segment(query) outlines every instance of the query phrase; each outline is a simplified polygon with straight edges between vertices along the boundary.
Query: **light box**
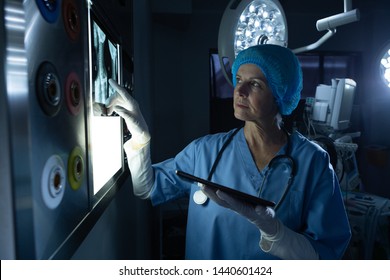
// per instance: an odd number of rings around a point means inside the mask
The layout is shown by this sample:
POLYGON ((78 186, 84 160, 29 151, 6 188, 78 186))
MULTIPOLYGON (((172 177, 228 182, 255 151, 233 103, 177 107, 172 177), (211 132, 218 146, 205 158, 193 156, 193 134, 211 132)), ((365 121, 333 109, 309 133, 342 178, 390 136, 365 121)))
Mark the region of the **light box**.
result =
POLYGON ((89 8, 88 22, 89 30, 89 60, 90 98, 88 114, 90 138, 89 137, 90 149, 90 158, 91 162, 90 167, 92 171, 92 186, 93 194, 96 200, 103 196, 124 172, 123 133, 123 121, 118 115, 114 114, 108 116, 105 105, 106 101, 114 92, 109 83, 109 79, 113 79, 121 84, 122 75, 121 44, 120 36, 118 35, 102 9, 96 3, 92 3, 89 8))

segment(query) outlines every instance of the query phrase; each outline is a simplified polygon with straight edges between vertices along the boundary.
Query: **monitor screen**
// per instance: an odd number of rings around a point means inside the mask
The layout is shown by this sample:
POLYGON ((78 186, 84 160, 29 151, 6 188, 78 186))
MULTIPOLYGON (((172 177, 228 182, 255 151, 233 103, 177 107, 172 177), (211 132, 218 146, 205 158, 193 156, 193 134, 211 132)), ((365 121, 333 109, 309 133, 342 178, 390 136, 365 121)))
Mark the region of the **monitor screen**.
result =
POLYGON ((335 89, 336 89, 335 94, 331 122, 331 127, 336 130, 344 130, 350 127, 350 120, 352 112, 354 100, 356 86, 356 82, 354 80, 346 78, 342 79, 335 79, 336 86, 335 89))

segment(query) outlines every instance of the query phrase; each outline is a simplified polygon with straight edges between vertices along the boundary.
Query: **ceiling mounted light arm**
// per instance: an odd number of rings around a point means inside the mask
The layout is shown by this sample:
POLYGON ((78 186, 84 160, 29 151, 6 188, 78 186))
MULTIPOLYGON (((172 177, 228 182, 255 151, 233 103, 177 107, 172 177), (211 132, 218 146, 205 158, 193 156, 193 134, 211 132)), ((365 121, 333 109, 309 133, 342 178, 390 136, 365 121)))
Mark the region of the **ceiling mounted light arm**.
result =
POLYGON ((317 48, 321 45, 336 33, 336 29, 329 29, 327 33, 325 34, 317 41, 316 42, 309 45, 292 50, 295 54, 304 52, 312 50, 317 48))
POLYGON ((321 19, 316 22, 316 27, 318 31, 323 31, 327 30, 329 31, 316 42, 307 46, 301 47, 293 50, 294 53, 299 53, 311 50, 317 48, 336 33, 336 27, 348 24, 360 20, 360 13, 358 9, 351 10, 352 4, 352 0, 344 0, 344 12, 342 13, 331 16, 321 19))
POLYGON ((231 0, 224 12, 220 25, 218 41, 218 51, 221 68, 224 75, 227 81, 232 85, 232 79, 228 73, 231 72, 224 67, 230 67, 234 61, 237 54, 242 50, 254 45, 263 44, 275 44, 287 46, 287 24, 284 12, 278 0, 231 0))

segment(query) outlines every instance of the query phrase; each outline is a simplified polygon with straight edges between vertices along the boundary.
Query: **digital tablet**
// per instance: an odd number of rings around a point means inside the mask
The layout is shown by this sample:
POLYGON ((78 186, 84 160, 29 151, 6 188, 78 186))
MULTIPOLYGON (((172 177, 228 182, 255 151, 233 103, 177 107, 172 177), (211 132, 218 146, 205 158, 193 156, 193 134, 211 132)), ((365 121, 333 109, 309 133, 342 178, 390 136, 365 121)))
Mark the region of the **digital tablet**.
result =
POLYGON ((232 195, 247 202, 249 202, 255 205, 260 205, 268 207, 274 207, 275 203, 274 202, 263 199, 231 188, 217 184, 212 182, 195 176, 182 171, 176 170, 176 174, 182 177, 195 182, 201 183, 207 186, 213 190, 215 191, 220 190, 232 195))

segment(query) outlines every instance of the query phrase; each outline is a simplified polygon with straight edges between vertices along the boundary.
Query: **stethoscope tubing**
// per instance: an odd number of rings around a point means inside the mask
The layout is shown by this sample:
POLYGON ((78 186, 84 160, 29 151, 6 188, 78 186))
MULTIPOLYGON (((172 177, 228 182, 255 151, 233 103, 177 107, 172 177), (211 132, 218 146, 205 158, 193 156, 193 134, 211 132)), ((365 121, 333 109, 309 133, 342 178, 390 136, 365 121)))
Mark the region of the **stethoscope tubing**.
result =
MULTIPOLYGON (((290 174, 287 185, 284 191, 282 196, 277 204, 275 205, 274 210, 276 210, 280 206, 284 199, 290 187, 295 176, 296 168, 295 163, 293 159, 290 155, 291 144, 290 136, 287 131, 283 128, 284 131, 287 135, 287 147, 286 154, 280 155, 275 156, 269 163, 267 173, 271 169, 275 162, 283 158, 287 159, 290 162, 291 168, 290 174)), ((209 173, 207 180, 211 181, 211 179, 216 169, 227 146, 230 144, 234 137, 239 131, 243 127, 238 127, 233 132, 225 142, 222 147, 218 153, 216 158, 209 173)), ((201 190, 197 190, 194 195, 194 199, 195 203, 200 204, 204 204, 207 200, 207 198, 199 199, 201 190)), ((264 178, 263 184, 265 180, 264 178)))

